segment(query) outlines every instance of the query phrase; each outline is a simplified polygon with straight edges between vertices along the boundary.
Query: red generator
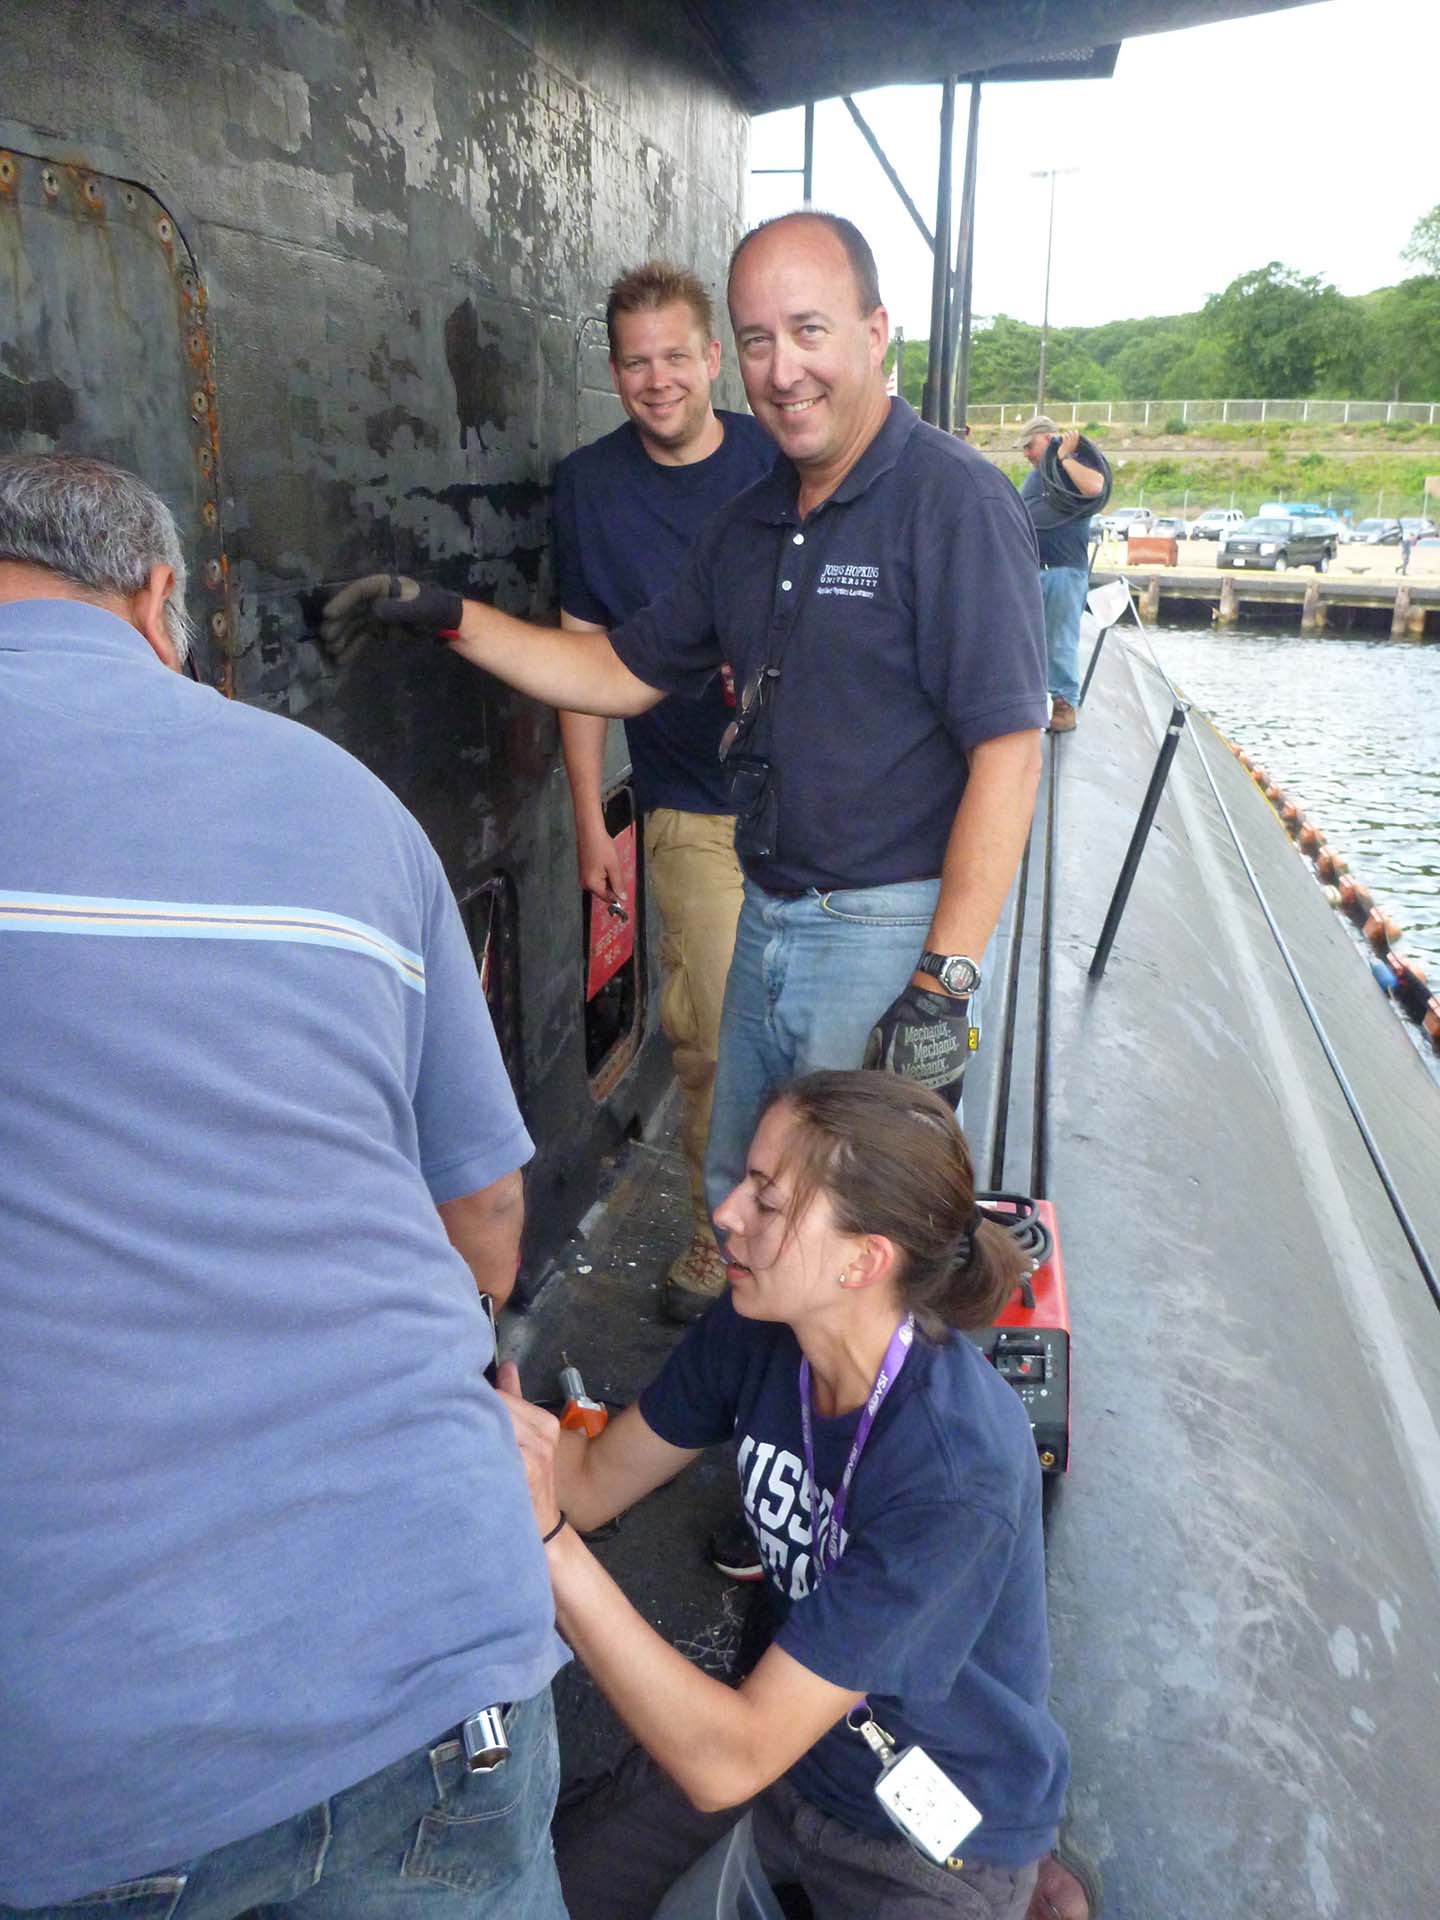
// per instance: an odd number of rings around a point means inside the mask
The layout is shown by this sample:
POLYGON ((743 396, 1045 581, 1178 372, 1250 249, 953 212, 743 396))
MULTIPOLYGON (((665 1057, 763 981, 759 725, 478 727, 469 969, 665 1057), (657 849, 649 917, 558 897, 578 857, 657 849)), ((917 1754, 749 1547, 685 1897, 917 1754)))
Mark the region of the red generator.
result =
POLYGON ((1042 1471, 1048 1476, 1068 1472, 1070 1399, 1070 1322, 1061 1253, 1053 1208, 1049 1202, 1019 1195, 980 1193, 975 1197, 980 1210, 1014 1236, 1033 1264, 993 1326, 972 1336, 999 1373, 1016 1389, 1029 1415, 1042 1471))

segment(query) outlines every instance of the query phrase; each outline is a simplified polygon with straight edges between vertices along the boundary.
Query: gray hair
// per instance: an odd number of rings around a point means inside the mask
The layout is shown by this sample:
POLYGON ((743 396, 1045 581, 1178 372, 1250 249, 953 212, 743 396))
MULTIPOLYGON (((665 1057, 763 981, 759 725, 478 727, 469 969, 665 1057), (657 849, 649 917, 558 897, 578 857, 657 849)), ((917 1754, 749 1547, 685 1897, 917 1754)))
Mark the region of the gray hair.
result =
POLYGON ((0 560, 44 568, 86 592, 130 596, 145 586, 153 566, 170 566, 176 582, 165 608, 166 629, 182 665, 188 659, 194 631, 185 609, 186 563, 174 517, 164 502, 145 482, 123 469, 94 458, 64 452, 0 456, 0 560))

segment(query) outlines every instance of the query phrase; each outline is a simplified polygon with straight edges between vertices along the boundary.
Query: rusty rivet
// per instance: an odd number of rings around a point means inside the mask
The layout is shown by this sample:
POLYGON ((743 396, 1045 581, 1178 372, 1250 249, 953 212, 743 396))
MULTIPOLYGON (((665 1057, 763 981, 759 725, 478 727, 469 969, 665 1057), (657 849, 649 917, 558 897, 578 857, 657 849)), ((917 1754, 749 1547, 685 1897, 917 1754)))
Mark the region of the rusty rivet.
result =
POLYGON ((42 172, 41 176, 43 189, 47 197, 55 198, 59 191, 59 180, 53 168, 46 167, 42 172))
POLYGON ((102 191, 94 178, 86 178, 82 192, 86 201, 90 206, 98 208, 104 204, 102 191))
POLYGON ((208 398, 204 390, 196 390, 192 396, 192 410, 198 414, 204 414, 208 409, 208 398))
POLYGON ((216 611, 210 618, 210 628, 217 640, 223 640, 228 631, 228 621, 225 613, 216 611))
POLYGON ((208 585, 213 587, 220 584, 222 577, 222 569, 219 559, 212 559, 206 563, 205 576, 208 585))
POLYGON ((199 330, 195 330, 190 334, 188 344, 190 353, 198 357, 202 357, 205 350, 205 338, 203 332, 199 330))
POLYGON ((214 527, 217 521, 217 510, 213 501, 206 501, 202 508, 202 520, 207 527, 214 527))
POLYGON ((162 243, 169 246, 173 239, 173 224, 167 216, 162 215, 157 222, 156 230, 162 243))
POLYGON ((17 176, 17 168, 13 157, 8 153, 0 154, 0 185, 9 186, 14 182, 17 176))
POLYGON ((179 277, 182 290, 185 294, 194 296, 198 289, 198 285, 195 275, 187 270, 179 277))
POLYGON ((134 189, 130 187, 125 187, 122 193, 123 202, 127 209, 133 210, 138 204, 138 197, 134 189))
POLYGON ((203 473, 209 475, 212 469, 213 461, 212 451, 208 445, 202 445, 199 451, 199 463, 203 473))

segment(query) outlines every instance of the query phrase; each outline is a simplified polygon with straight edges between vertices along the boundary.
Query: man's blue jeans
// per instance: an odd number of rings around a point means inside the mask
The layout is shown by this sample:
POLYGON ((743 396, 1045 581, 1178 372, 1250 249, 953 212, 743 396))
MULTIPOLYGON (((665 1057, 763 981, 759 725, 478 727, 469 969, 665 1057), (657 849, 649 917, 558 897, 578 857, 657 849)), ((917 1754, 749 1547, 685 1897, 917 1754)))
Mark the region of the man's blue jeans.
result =
POLYGON ((871 1027, 906 984, 921 955, 939 894, 938 879, 786 898, 770 895, 747 879, 725 999, 705 1176, 706 1198, 712 1212, 742 1179, 759 1111, 771 1090, 815 1068, 859 1068, 871 1027))
POLYGON ((548 1687, 506 1716, 511 1756, 490 1774, 468 1774, 458 1737, 418 1750, 330 1800, 248 1838, 136 1880, 40 1910, 0 1907, 6 1920, 240 1920, 435 1920, 567 1920, 548 1832, 558 1789, 559 1761, 551 1696, 548 1687))
POLYGON ((1077 704, 1080 690, 1079 661, 1080 624, 1089 584, 1088 571, 1080 568, 1051 567, 1042 569, 1040 575, 1047 644, 1049 690, 1052 696, 1065 699, 1072 705, 1077 704))

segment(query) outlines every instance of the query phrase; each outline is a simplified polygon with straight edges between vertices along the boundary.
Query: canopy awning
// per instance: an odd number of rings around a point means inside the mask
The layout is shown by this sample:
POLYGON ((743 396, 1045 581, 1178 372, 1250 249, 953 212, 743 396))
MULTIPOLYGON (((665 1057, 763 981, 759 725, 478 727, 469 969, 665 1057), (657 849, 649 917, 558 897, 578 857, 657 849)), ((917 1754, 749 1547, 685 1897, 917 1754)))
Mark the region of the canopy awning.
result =
POLYGON ((861 0, 688 0, 690 14, 699 21, 751 112, 759 113, 890 84, 934 82, 948 73, 998 80, 1107 77, 1113 70, 1120 42, 1127 37, 1188 27, 1298 4, 1306 0, 894 0, 889 6, 861 0))

